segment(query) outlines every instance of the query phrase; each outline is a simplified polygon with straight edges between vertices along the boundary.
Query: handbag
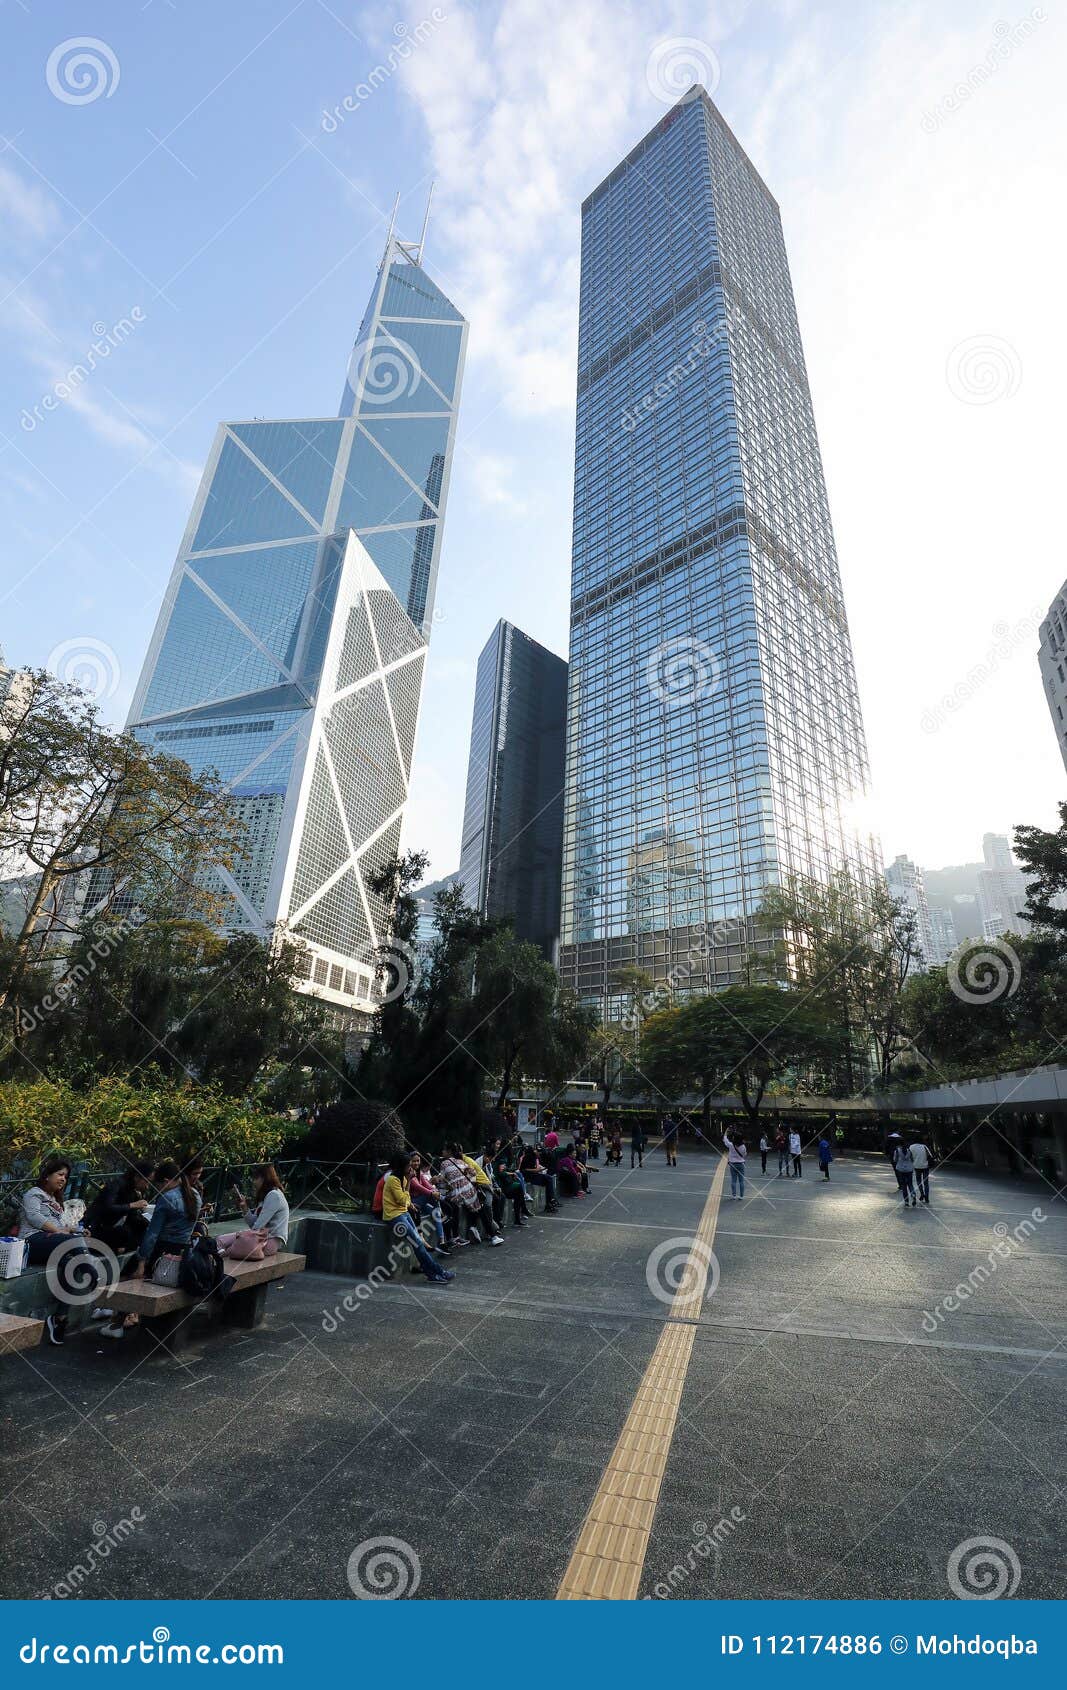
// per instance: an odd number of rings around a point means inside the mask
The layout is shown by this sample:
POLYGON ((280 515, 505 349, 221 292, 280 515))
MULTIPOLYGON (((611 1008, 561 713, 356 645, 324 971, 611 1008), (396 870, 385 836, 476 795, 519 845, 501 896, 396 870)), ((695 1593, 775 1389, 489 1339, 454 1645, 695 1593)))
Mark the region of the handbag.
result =
POLYGON ((230 1259, 256 1261, 265 1259, 264 1243, 251 1228, 236 1235, 225 1251, 225 1255, 230 1259))
POLYGON ((179 1269, 181 1261, 181 1255, 166 1253, 159 1257, 152 1271, 151 1281, 156 1284, 172 1288, 177 1288, 179 1283, 179 1269))
POLYGON ((6 1236, 0 1239, 0 1278, 14 1278, 21 1275, 25 1259, 28 1254, 28 1245, 27 1240, 6 1236))

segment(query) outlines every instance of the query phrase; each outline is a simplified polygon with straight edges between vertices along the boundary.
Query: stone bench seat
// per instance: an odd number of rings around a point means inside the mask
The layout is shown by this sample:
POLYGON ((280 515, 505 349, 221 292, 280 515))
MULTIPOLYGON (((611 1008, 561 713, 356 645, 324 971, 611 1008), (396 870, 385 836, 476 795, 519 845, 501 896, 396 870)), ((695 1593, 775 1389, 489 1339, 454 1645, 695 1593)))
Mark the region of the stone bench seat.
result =
MULTIPOLYGON (((96 1302, 118 1313, 138 1315, 144 1329, 156 1342, 173 1352, 188 1328, 188 1313, 205 1301, 177 1288, 143 1280, 118 1280, 111 1288, 100 1293, 96 1302)), ((225 1273, 235 1282, 233 1290, 220 1302, 222 1318, 226 1325, 251 1330, 261 1323, 265 1309, 267 1291, 270 1285, 305 1269, 306 1255, 281 1251, 262 1260, 224 1260, 225 1273)))
POLYGON ((0 1312, 0 1355, 12 1353, 36 1347, 41 1341, 44 1330, 44 1321, 0 1312))

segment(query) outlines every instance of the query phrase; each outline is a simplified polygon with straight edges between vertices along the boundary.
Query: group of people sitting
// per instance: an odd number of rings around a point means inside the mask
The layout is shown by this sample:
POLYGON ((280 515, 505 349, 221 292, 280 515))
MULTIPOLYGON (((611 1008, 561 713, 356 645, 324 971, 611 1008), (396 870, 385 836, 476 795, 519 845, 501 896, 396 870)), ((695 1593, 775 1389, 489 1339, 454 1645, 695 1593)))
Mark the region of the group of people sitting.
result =
MULTIPOLYGON (((204 1165, 202 1156, 130 1164, 124 1172, 101 1188, 88 1207, 63 1201, 73 1168, 69 1160, 56 1154, 43 1161, 35 1183, 24 1193, 20 1204, 18 1237, 26 1240, 28 1266, 52 1266, 53 1307, 45 1322, 49 1342, 60 1346, 66 1337, 68 1305, 81 1301, 94 1273, 105 1283, 107 1274, 100 1266, 101 1248, 125 1259, 120 1272, 123 1279, 153 1278, 163 1257, 181 1258, 197 1232, 205 1236, 212 1211, 203 1194, 204 1165)), ((214 1239, 222 1254, 238 1260, 272 1255, 287 1243, 290 1207, 273 1164, 253 1168, 251 1195, 231 1187, 244 1225, 214 1239)), ((99 1328, 103 1336, 119 1340, 138 1318, 98 1307, 92 1314, 105 1323, 99 1328)))
POLYGON ((546 1213, 557 1213, 560 1195, 583 1199, 589 1192, 589 1170, 574 1142, 561 1146, 557 1132, 547 1132, 542 1150, 515 1137, 505 1141, 497 1136, 477 1155, 468 1154, 458 1140, 448 1143, 436 1161, 415 1151, 395 1152, 374 1193, 371 1210, 409 1246, 429 1283, 447 1283, 456 1276, 441 1263, 458 1249, 485 1244, 497 1248, 504 1242, 502 1223, 510 1202, 516 1227, 522 1228, 530 1224, 529 1187, 544 1188, 546 1213), (427 1248, 419 1223, 428 1217, 434 1228, 436 1243, 427 1248))

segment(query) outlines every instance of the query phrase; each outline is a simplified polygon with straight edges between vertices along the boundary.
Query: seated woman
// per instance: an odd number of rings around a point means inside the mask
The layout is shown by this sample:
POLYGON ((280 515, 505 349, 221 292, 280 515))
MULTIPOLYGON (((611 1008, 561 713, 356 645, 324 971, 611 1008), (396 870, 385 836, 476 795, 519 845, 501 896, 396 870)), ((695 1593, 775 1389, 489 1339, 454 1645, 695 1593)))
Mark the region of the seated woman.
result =
POLYGON ((47 1336, 52 1344, 61 1345, 65 1339, 67 1323, 65 1303, 83 1300, 86 1273, 91 1264, 79 1259, 90 1255, 89 1244, 81 1229, 65 1225, 62 1197, 70 1176, 71 1164, 66 1158, 54 1154, 42 1163, 36 1183, 21 1198, 18 1237, 27 1240, 27 1259, 30 1266, 46 1265, 56 1255, 55 1275, 48 1278, 53 1294, 53 1307, 46 1319, 47 1336))
POLYGON ((556 1170, 560 1191, 565 1195, 573 1197, 585 1197, 588 1193, 588 1176, 586 1168, 577 1158, 574 1145, 569 1143, 559 1157, 556 1170))
POLYGON ((527 1185, 540 1185, 546 1190, 546 1212, 553 1213, 558 1211, 557 1184, 555 1175, 551 1173, 542 1165, 535 1147, 530 1145, 523 1150, 520 1160, 520 1172, 527 1185))
POLYGON ((201 1210, 202 1200, 186 1169, 182 1169, 173 1159, 164 1159, 155 1168, 152 1178, 157 1194, 149 1226, 138 1248, 136 1264, 130 1277, 141 1278, 151 1273, 159 1259, 165 1253, 180 1254, 188 1243, 201 1210))
POLYGON ((217 1242, 224 1254, 245 1255, 259 1244, 265 1257, 274 1255, 287 1244, 290 1210, 281 1182, 273 1165, 265 1164, 253 1169, 253 1193, 248 1204, 236 1184, 232 1188, 243 1213, 246 1229, 218 1236, 217 1242))
POLYGON ((519 1171, 513 1141, 502 1147, 498 1147, 491 1161, 494 1177, 504 1197, 512 1202, 515 1225, 521 1228, 528 1225, 530 1212, 527 1201, 525 1183, 519 1171))
POLYGON ((124 1174, 102 1187, 86 1212, 84 1223, 94 1238, 100 1240, 118 1255, 135 1249, 141 1241, 149 1224, 144 1212, 149 1205, 148 1192, 154 1165, 149 1162, 132 1162, 124 1174))
MULTIPOLYGON (((428 1169, 424 1170, 421 1154, 415 1151, 410 1158, 408 1173, 408 1184, 412 1210, 420 1217, 428 1215, 433 1221, 437 1237, 436 1254, 447 1255, 452 1253, 446 1241, 444 1221, 437 1188, 430 1177, 428 1169)), ((383 1213, 384 1209, 384 1191, 383 1187, 383 1213)))
POLYGON ((466 1225, 466 1243, 480 1244, 482 1240, 479 1228, 482 1212, 477 1189, 461 1150, 457 1146, 449 1144, 440 1162, 438 1172, 438 1183, 442 1198, 453 1207, 457 1221, 457 1232, 464 1223, 466 1225))
POLYGON ((429 1283, 442 1283, 454 1280, 454 1273, 441 1267, 426 1248, 418 1228, 412 1217, 408 1176, 411 1158, 406 1152, 398 1152, 391 1157, 383 1191, 383 1219, 392 1229, 396 1238, 409 1244, 429 1283))
POLYGON ((503 1243, 503 1236, 496 1214, 496 1200, 502 1196, 495 1191, 493 1178, 481 1161, 465 1152, 460 1141, 445 1145, 446 1154, 456 1157, 464 1164, 474 1185, 481 1213, 480 1226, 490 1244, 495 1246, 503 1243))

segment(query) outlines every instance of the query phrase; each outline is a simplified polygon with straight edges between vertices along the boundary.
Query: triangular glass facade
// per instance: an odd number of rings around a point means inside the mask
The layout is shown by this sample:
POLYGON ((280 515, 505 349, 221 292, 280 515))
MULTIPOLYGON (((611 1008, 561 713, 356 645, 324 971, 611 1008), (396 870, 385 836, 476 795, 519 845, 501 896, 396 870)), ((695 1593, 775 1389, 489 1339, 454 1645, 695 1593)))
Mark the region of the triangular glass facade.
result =
POLYGON ((216 768, 230 785, 248 832, 249 860, 223 881, 232 898, 231 921, 262 930, 285 922, 313 948, 310 985, 338 1001, 369 1003, 374 948, 386 932, 386 914, 367 889, 366 876, 398 846, 411 768, 466 333, 466 322, 401 243, 391 239, 353 352, 339 417, 235 422, 220 428, 131 712, 130 727, 201 769, 216 768))

